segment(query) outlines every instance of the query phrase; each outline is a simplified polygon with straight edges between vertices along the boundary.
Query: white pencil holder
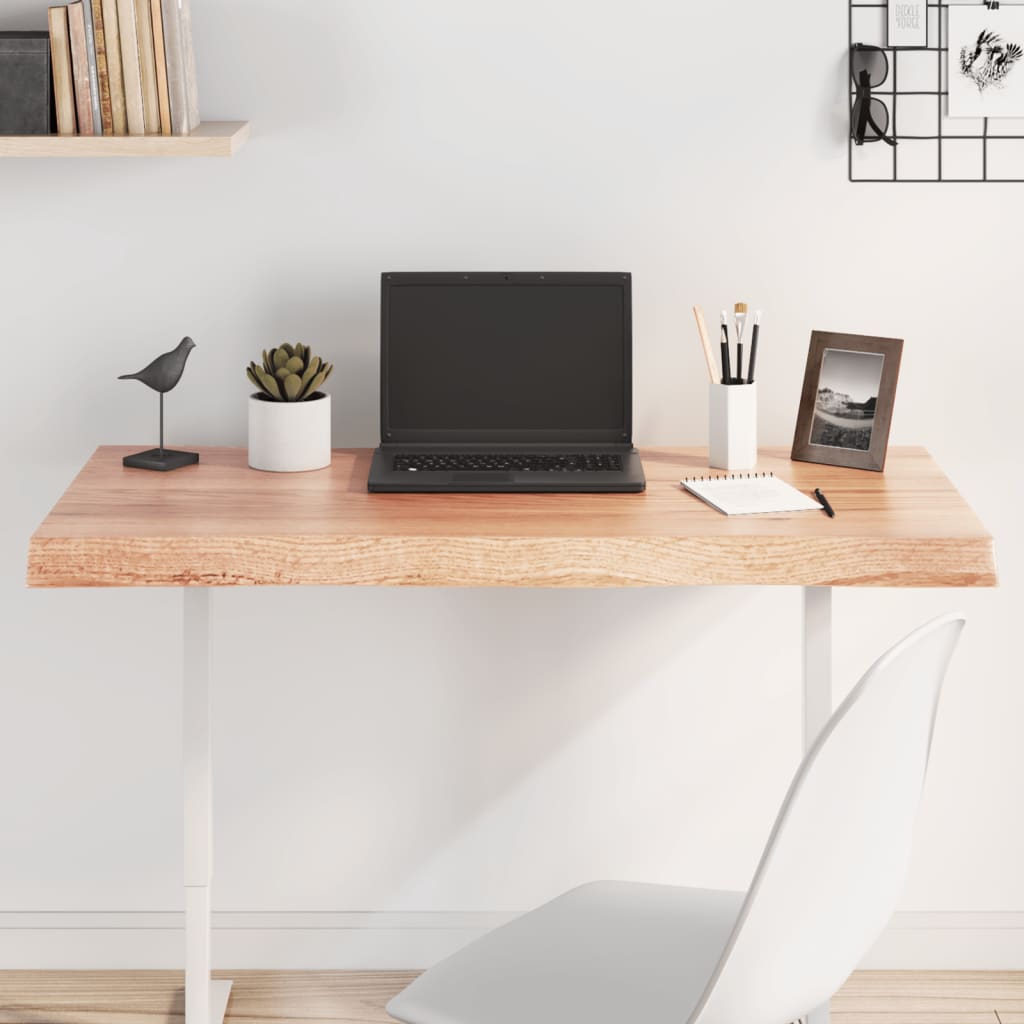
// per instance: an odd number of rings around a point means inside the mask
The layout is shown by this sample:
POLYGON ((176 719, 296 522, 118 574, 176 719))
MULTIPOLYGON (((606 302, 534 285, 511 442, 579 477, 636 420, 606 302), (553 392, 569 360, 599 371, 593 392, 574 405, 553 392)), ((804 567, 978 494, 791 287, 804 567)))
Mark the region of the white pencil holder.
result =
POLYGON ((754 468, 757 463, 757 383, 725 385, 718 383, 709 383, 709 446, 710 466, 714 468, 736 471, 754 468))

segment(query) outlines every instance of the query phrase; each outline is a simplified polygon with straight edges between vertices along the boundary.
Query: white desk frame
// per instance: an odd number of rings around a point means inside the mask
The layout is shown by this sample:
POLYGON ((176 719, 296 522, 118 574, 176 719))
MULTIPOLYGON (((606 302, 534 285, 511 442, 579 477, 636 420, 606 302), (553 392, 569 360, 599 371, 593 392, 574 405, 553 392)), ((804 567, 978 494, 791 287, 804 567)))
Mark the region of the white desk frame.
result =
MULTIPOLYGON (((803 752, 807 753, 828 721, 832 711, 832 587, 803 587, 803 686, 802 690, 803 752)), ((829 1024, 829 1007, 827 1003, 808 1014, 805 1024, 829 1024)))
MULTIPOLYGON (((184 605, 183 752, 185 928, 185 1024, 223 1024, 232 982, 211 979, 212 783, 210 623, 210 589, 191 586, 183 589, 184 605)), ((803 587, 803 745, 805 753, 830 717, 832 701, 832 589, 828 587, 803 587)), ((810 1013, 806 1024, 828 1024, 828 1005, 810 1013)))
POLYGON ((184 871, 185 901, 185 1024, 222 1024, 232 985, 231 981, 216 981, 211 978, 211 908, 210 889, 212 878, 212 776, 210 591, 206 588, 185 588, 183 628, 183 737, 184 871))

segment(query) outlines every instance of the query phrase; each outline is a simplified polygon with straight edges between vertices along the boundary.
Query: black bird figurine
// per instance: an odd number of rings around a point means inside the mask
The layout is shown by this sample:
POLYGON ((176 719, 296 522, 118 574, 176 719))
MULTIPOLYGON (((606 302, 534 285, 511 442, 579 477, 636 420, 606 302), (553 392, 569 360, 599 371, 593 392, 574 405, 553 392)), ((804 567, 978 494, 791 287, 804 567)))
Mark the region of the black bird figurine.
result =
POLYGON ((196 345, 190 337, 185 337, 174 350, 161 355, 137 373, 119 376, 118 380, 137 380, 160 394, 159 448, 126 456, 123 460, 124 466, 165 472, 200 462, 198 453, 164 450, 164 413, 163 404, 164 394, 174 389, 181 379, 188 357, 196 345))
POLYGON ((119 376, 118 380, 137 380, 154 390, 162 394, 169 392, 178 384, 183 373, 186 362, 192 350, 196 347, 194 341, 189 337, 184 337, 175 349, 158 357, 142 370, 137 373, 119 376))

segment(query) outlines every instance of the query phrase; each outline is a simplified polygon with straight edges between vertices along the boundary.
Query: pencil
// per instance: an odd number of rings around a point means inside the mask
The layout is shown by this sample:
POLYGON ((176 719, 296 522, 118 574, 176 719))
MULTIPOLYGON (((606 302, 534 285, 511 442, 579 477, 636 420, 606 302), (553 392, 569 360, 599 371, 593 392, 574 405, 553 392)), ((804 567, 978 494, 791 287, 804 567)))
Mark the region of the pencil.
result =
POLYGON ((710 381, 714 382, 716 377, 713 354, 707 332, 704 316, 700 305, 692 307, 698 330, 700 339, 707 365, 710 381))

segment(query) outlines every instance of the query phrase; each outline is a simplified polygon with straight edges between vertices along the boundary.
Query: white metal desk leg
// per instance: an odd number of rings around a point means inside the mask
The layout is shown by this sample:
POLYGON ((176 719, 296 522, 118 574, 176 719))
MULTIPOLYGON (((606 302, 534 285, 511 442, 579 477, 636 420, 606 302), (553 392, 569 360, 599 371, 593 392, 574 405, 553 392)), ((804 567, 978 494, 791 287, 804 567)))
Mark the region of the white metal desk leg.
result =
MULTIPOLYGON (((803 592, 803 749, 807 752, 830 717, 832 709, 832 589, 828 587, 804 587, 803 592)), ((830 1007, 826 1004, 808 1013, 805 1024, 828 1024, 830 1007)))
POLYGON ((184 592, 183 731, 185 933, 185 1024, 222 1024, 231 986, 231 981, 211 981, 211 941, 210 886, 212 871, 212 755, 211 736, 210 593, 206 588, 186 588, 184 592))
POLYGON ((803 595, 803 750, 807 752, 830 717, 832 710, 832 590, 828 587, 804 587, 803 595))

